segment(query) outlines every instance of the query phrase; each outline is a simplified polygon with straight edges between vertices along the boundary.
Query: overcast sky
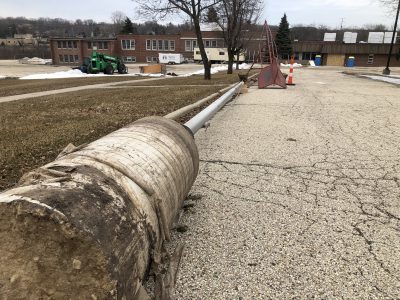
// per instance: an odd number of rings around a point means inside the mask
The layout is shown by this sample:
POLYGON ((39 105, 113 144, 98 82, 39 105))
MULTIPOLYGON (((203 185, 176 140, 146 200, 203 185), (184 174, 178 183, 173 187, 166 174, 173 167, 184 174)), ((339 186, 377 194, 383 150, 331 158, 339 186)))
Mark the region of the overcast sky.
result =
MULTIPOLYGON (((318 25, 322 24, 335 28, 339 28, 343 17, 343 26, 361 26, 365 24, 385 24, 392 28, 394 21, 394 17, 388 15, 387 11, 380 5, 379 0, 271 0, 264 0, 264 11, 263 16, 272 25, 278 24, 284 12, 287 13, 289 23, 292 25, 297 24, 313 24, 318 25)), ((103 21, 110 22, 111 13, 116 10, 122 11, 135 21, 135 7, 134 2, 127 0, 119 0, 115 1, 105 0, 95 0, 97 1, 78 0, 58 1, 54 0, 1 0, 0 9, 0 17, 17 16, 23 16, 28 18, 49 17, 55 18, 56 17, 74 20, 78 18, 83 19, 93 19, 97 21, 103 21)))

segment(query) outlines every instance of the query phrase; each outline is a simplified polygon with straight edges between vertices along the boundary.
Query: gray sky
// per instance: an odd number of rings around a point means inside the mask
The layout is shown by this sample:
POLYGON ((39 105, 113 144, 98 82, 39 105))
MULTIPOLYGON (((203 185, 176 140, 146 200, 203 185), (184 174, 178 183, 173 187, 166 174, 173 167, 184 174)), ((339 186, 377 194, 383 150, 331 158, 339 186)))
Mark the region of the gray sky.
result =
MULTIPOLYGON (((394 21, 394 17, 389 15, 385 9, 380 6, 379 0, 268 0, 264 0, 264 18, 267 17, 268 22, 272 25, 278 24, 284 12, 287 12, 289 24, 313 24, 317 25, 322 24, 335 28, 339 27, 343 18, 343 26, 361 26, 365 24, 385 24, 392 28, 394 21)), ((135 21, 135 7, 133 2, 129 0, 119 0, 115 1, 105 0, 88 1, 84 0, 71 0, 63 2, 54 0, 1 0, 0 17, 17 16, 23 16, 28 18, 49 17, 53 18, 58 17, 71 20, 78 19, 93 19, 97 21, 105 21, 110 22, 111 13, 116 10, 122 11, 135 21)))

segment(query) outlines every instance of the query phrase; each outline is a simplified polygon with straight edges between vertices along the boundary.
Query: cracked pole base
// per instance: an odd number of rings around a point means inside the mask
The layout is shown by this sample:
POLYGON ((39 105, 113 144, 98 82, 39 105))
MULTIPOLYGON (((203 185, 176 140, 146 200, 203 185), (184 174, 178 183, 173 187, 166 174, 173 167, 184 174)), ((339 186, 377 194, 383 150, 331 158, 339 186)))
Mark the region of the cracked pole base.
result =
POLYGON ((79 150, 64 155, 51 163, 23 176, 19 186, 0 194, 0 299, 121 299, 132 300, 142 289, 142 283, 153 261, 159 264, 164 240, 169 238, 169 231, 177 214, 197 175, 198 169, 198 153, 192 135, 182 126, 174 121, 159 117, 152 117, 139 120, 90 144, 79 150))

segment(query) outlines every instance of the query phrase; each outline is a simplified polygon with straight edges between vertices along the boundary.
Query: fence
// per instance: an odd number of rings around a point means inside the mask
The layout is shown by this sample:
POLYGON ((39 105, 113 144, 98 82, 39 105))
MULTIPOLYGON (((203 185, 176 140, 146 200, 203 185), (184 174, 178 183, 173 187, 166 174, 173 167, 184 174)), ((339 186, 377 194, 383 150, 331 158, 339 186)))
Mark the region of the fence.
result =
POLYGON ((18 59, 26 57, 37 57, 46 59, 50 59, 51 58, 51 54, 49 45, 29 46, 24 45, 26 46, 0 46, 0 59, 18 59))

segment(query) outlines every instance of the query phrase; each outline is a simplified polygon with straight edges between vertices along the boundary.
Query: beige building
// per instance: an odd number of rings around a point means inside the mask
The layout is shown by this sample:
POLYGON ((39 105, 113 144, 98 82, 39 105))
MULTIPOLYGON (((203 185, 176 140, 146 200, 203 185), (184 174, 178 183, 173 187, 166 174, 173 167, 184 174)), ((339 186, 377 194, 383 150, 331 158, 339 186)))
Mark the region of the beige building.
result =
POLYGON ((0 39, 0 46, 16 46, 31 45, 35 45, 35 47, 38 43, 38 39, 34 38, 32 34, 14 34, 14 36, 15 37, 11 38, 0 39))

